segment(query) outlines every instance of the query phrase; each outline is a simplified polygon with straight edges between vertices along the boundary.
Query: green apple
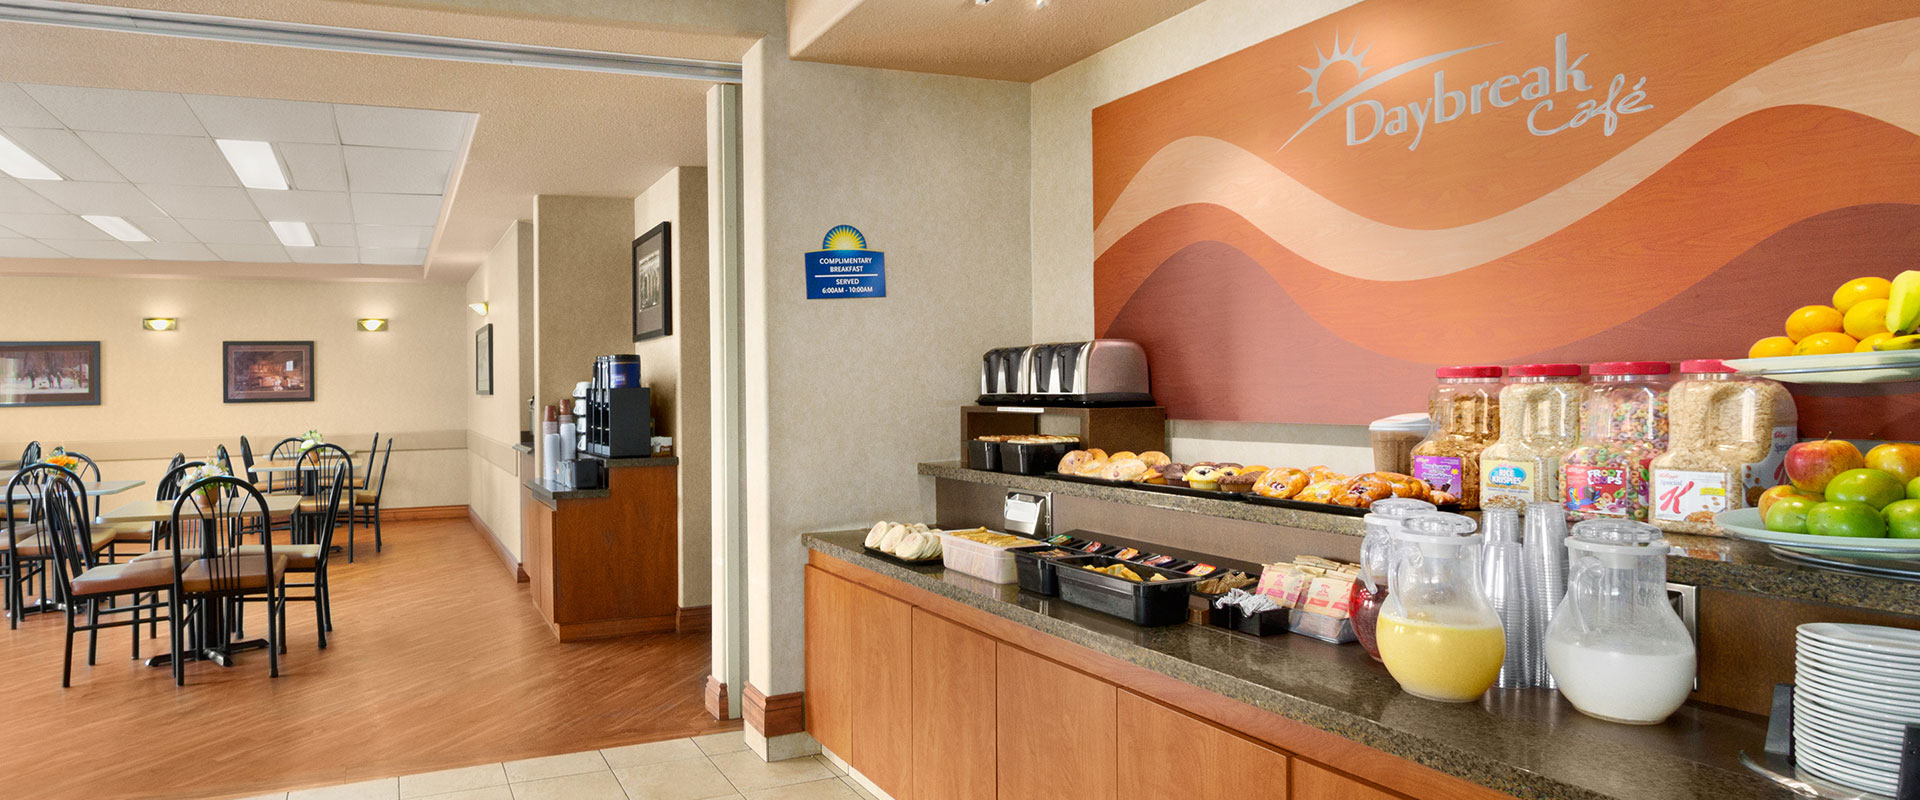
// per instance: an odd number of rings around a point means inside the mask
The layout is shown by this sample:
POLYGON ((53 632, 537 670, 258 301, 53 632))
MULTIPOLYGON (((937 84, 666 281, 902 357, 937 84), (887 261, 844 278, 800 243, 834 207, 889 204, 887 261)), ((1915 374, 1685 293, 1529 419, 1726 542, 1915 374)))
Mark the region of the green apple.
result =
POLYGON ((1778 497, 1772 501, 1768 509, 1763 515, 1765 528, 1770 531, 1801 534, 1808 533, 1807 520, 1809 512, 1820 502, 1806 497, 1794 496, 1778 497))
POLYGON ((1846 501, 1828 501, 1816 505, 1808 513, 1806 518, 1807 532, 1815 535, 1856 538, 1883 538, 1887 536, 1887 523, 1876 508, 1864 502, 1846 501))
POLYGON ((1906 485, 1906 496, 1910 499, 1920 499, 1920 478, 1915 478, 1906 485))
POLYGON ((1881 510, 1888 528, 1890 538, 1920 539, 1920 499, 1907 499, 1894 502, 1881 510))
POLYGON ((1906 488, 1900 479, 1885 471, 1868 468, 1858 468, 1844 471, 1829 482, 1825 495, 1830 501, 1843 502, 1860 502, 1878 510, 1897 500, 1906 499, 1906 488))

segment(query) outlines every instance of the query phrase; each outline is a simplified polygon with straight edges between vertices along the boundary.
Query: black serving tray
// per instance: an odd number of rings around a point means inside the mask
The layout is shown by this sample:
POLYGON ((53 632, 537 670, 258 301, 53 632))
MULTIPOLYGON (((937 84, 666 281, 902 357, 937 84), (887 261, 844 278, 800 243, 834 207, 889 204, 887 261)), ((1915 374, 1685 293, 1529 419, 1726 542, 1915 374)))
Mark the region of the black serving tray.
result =
POLYGON ((912 567, 942 566, 944 556, 937 556, 919 561, 904 559, 876 548, 863 547, 864 552, 870 556, 899 565, 912 567))
POLYGON ((1047 596, 1056 596, 1058 591, 1054 562, 1061 557, 1043 557, 1038 554, 1061 548, 1054 545, 1041 545, 1030 547, 1012 548, 1008 550, 1015 558, 1017 584, 1023 590, 1047 596))
POLYGON ((1119 481, 1061 473, 1055 471, 1042 476, 1049 478, 1066 481, 1122 488, 1129 488, 1143 491, 1220 500, 1238 501, 1247 499, 1247 495, 1238 493, 1197 489, 1187 486, 1126 481, 1119 481))
POLYGON ((1178 624, 1187 621, 1189 589, 1201 579, 1137 564, 1128 564, 1129 568, 1145 577, 1160 573, 1169 579, 1161 582, 1134 582, 1080 568, 1084 566, 1103 567, 1122 562, 1101 555, 1054 559, 1053 565, 1060 598, 1069 603, 1132 621, 1137 625, 1152 627, 1178 624))
MULTIPOLYGON (((1309 502, 1289 499, 1270 498, 1256 494, 1250 493, 1245 498, 1252 504, 1356 517, 1364 517, 1369 511, 1368 509, 1351 507, 1328 503, 1309 502)), ((1437 506, 1435 510, 1458 513, 1461 507, 1457 502, 1437 506)))

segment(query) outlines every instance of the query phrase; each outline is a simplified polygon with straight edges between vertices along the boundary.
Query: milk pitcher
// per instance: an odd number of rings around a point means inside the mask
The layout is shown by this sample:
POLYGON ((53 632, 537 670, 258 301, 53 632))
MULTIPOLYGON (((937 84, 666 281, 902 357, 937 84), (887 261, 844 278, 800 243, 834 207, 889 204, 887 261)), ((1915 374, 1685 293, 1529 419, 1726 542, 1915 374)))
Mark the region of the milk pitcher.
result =
POLYGON ((1622 520, 1589 520, 1575 525, 1566 543, 1570 561, 1566 594, 1547 633, 1546 660, 1562 694, 1579 710, 1593 717, 1628 724, 1657 724, 1683 704, 1695 681, 1695 645, 1682 620, 1666 599, 1666 558, 1669 548, 1659 529, 1645 523, 1622 520))

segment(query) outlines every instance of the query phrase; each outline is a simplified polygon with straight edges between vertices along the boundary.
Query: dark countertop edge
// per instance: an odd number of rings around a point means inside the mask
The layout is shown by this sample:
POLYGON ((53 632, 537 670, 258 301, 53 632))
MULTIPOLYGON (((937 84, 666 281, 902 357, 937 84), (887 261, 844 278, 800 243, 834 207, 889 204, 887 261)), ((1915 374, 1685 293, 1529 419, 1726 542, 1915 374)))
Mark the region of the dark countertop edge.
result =
POLYGON ((611 489, 593 489, 589 490, 571 489, 561 489, 551 483, 533 478, 526 478, 521 481, 523 486, 530 490, 535 498, 551 508, 557 508, 557 501, 562 500, 600 498, 611 497, 611 489))
MULTIPOLYGON (((807 533, 803 537, 804 546, 813 550, 1083 647, 1320 730, 1492 790, 1516 796, 1562 800, 1636 800, 1564 782, 1457 746, 1416 734, 1393 730, 1375 721, 1320 703, 1312 702, 1254 682, 1033 611, 956 587, 905 567, 893 565, 821 537, 834 533, 862 535, 863 531, 807 533)), ((1759 775, 1736 775, 1736 781, 1761 789, 1767 786, 1759 775)), ((1745 795, 1790 797, 1783 788, 1778 793, 1745 795)))
MULTIPOLYGON (((1743 592, 1783 599, 1834 605, 1905 615, 1920 615, 1920 585, 1897 579, 1850 574, 1790 564, 1774 558, 1765 545, 1722 537, 1667 534, 1669 541, 1687 552, 1669 556, 1669 580, 1701 587, 1743 592)), ((1033 491, 1040 491, 1300 529, 1359 536, 1364 533, 1361 518, 1257 505, 1239 501, 1212 500, 1034 476, 974 470, 953 462, 928 462, 917 465, 920 475, 1033 491)))
POLYGON ((603 458, 596 456, 588 456, 604 462, 607 468, 656 467, 675 466, 679 465, 679 459, 673 456, 659 457, 613 458, 603 458))

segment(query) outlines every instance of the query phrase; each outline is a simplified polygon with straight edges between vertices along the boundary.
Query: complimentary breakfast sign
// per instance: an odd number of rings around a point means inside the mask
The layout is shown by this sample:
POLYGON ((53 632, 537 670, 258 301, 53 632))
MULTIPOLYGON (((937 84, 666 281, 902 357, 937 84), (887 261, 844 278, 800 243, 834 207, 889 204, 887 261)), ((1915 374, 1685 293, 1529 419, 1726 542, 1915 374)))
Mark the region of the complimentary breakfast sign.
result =
POLYGON ((886 297, 884 252, 867 249, 865 237, 854 226, 840 225, 831 229, 823 239, 822 250, 805 253, 807 299, 822 299, 886 297))
POLYGON ((1485 0, 1473 3, 1367 0, 1093 110, 1094 335, 1141 341, 1153 364, 1153 394, 1175 419, 1351 424, 1424 408, 1436 365, 1738 357, 1794 308, 1859 275, 1894 275, 1920 259, 1920 113, 1913 101, 1920 78, 1920 7, 1914 0, 1852 0, 1842 3, 1752 0, 1712 11, 1653 0, 1485 0))

